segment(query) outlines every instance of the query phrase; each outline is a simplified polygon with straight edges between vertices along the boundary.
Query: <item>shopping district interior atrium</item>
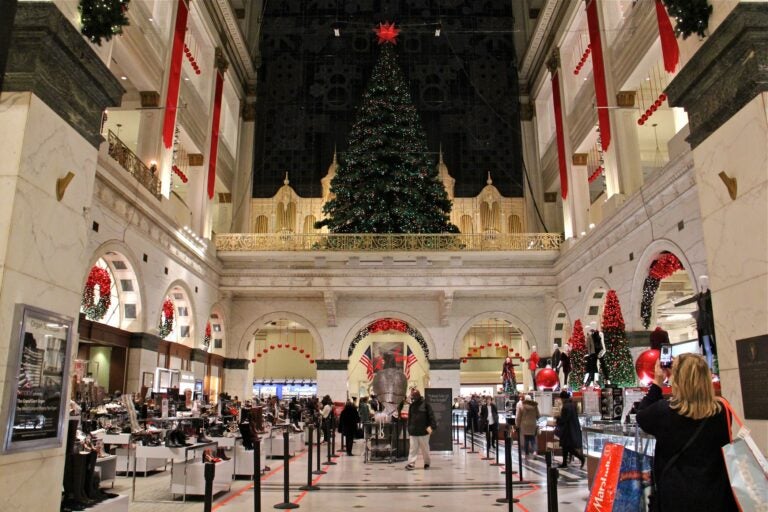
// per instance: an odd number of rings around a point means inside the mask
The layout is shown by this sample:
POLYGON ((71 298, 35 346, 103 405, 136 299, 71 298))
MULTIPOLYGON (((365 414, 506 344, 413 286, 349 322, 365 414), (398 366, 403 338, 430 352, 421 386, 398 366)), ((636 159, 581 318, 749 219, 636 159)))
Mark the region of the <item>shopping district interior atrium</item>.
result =
MULTIPOLYGON (((316 510, 603 510, 605 473, 615 447, 642 457, 644 467, 624 475, 638 490, 627 510, 645 510, 656 438, 636 424, 638 404, 657 379, 656 362, 701 353, 717 395, 726 400, 751 434, 753 459, 768 453, 768 2, 756 0, 0 0, 0 478, 0 511, 246 511, 277 508, 316 510)), ((768 504, 766 480, 756 480, 756 503, 768 504)))

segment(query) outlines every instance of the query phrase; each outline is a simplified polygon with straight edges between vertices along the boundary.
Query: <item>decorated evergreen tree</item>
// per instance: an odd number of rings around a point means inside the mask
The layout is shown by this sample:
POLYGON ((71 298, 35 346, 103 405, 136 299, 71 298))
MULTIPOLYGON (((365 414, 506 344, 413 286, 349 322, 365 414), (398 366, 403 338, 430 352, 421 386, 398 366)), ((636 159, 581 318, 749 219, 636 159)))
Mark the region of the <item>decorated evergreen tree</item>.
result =
POLYGON ((708 24, 713 9, 707 0, 663 0, 668 12, 671 17, 675 18, 676 24, 675 29, 676 35, 681 36, 685 39, 695 32, 700 37, 705 37, 708 24))
POLYGON ((103 39, 109 41, 113 35, 121 34, 124 26, 130 25, 127 15, 127 11, 130 0, 80 0, 79 7, 82 25, 81 33, 89 39, 93 43, 97 45, 101 45, 103 39))
POLYGON ((608 374, 612 385, 623 387, 635 385, 635 373, 632 358, 626 340, 625 325, 619 301, 615 290, 609 290, 606 296, 606 301, 603 313, 602 326, 604 337, 606 353, 603 359, 608 368, 608 374))
POLYGON ((568 341, 568 344, 571 348, 570 358, 571 362, 572 370, 569 376, 569 380, 568 384, 572 390, 576 390, 580 389, 584 381, 585 359, 587 352, 586 341, 581 320, 577 319, 574 323, 571 336, 568 341))
POLYGON ((398 64, 393 46, 397 32, 393 25, 381 25, 378 31, 381 51, 350 134, 348 149, 340 158, 339 167, 331 185, 331 192, 336 196, 323 207, 327 218, 317 223, 317 227, 327 226, 333 233, 436 233, 459 232, 450 221, 451 204, 443 184, 439 179, 437 167, 428 154, 425 135, 409 91, 408 85, 398 64))

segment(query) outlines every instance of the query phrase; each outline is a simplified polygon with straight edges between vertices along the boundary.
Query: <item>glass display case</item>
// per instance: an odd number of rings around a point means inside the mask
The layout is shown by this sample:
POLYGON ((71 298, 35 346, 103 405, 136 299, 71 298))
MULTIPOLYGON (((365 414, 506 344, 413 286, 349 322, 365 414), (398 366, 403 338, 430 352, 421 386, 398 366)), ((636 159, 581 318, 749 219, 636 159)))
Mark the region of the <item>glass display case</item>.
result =
POLYGON ((588 485, 591 487, 602 453, 604 446, 609 443, 619 444, 628 449, 653 456, 655 449, 655 437, 643 432, 637 424, 622 424, 618 421, 604 421, 587 418, 586 425, 582 427, 583 443, 583 450, 587 458, 587 471, 588 485))

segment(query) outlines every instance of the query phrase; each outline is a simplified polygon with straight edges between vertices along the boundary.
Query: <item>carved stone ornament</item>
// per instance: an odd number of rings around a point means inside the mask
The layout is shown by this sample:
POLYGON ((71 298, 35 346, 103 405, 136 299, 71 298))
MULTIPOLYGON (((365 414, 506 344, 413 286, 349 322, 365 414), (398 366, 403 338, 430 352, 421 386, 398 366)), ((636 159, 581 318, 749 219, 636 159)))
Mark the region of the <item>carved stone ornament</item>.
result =
POLYGON ((560 54, 558 48, 554 48, 551 55, 546 64, 549 71, 554 74, 558 70, 560 66, 560 54))

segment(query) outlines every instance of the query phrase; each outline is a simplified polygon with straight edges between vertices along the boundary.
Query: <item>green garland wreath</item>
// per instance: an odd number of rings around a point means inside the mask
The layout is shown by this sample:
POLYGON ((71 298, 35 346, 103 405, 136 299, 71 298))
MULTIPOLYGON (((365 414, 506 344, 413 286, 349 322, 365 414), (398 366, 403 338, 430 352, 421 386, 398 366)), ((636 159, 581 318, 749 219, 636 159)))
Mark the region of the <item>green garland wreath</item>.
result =
POLYGON ((162 316, 161 321, 158 327, 158 335, 161 339, 167 337, 173 329, 174 321, 174 314, 175 308, 173 302, 170 298, 166 298, 163 303, 162 308, 162 316))
POLYGON ((90 271, 84 289, 81 304, 84 313, 87 319, 94 321, 101 320, 106 314, 111 304, 111 289, 112 281, 107 270, 97 266, 93 266, 90 271), (95 300, 95 289, 97 285, 99 288, 99 299, 97 303, 95 300))
POLYGON ((126 14, 130 0, 80 0, 79 5, 79 9, 82 24, 81 33, 85 36, 93 43, 100 46, 103 40, 109 41, 113 35, 122 34, 123 27, 129 25, 129 21, 126 14))

